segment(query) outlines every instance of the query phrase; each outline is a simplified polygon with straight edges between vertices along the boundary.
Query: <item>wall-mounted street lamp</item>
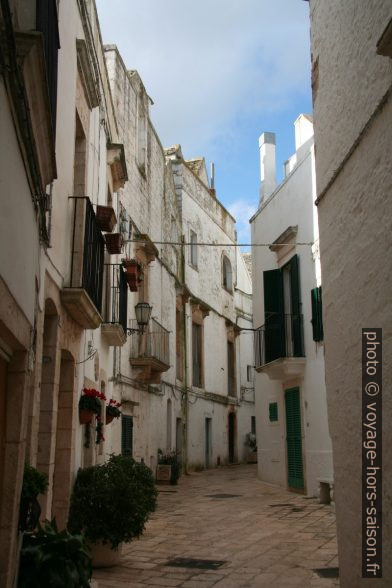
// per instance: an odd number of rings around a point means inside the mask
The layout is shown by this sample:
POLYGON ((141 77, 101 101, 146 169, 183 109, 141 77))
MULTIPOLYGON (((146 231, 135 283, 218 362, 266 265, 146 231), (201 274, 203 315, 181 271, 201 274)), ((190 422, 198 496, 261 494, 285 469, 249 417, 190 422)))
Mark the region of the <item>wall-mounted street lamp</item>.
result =
POLYGON ((140 302, 135 305, 135 310, 136 320, 138 324, 139 328, 127 328, 127 333, 129 334, 138 333, 142 334, 149 322, 152 310, 152 306, 151 306, 146 302, 140 302))

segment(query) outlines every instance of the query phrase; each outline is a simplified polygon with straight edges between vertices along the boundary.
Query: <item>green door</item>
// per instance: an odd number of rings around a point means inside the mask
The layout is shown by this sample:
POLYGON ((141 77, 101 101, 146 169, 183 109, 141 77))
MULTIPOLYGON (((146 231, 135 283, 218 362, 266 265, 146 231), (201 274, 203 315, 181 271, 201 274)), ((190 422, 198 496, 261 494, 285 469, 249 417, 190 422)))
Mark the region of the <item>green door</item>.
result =
POLYGON ((288 486, 293 489, 304 489, 302 450, 301 417, 299 388, 293 388, 285 391, 286 424, 287 444, 288 478, 288 486))

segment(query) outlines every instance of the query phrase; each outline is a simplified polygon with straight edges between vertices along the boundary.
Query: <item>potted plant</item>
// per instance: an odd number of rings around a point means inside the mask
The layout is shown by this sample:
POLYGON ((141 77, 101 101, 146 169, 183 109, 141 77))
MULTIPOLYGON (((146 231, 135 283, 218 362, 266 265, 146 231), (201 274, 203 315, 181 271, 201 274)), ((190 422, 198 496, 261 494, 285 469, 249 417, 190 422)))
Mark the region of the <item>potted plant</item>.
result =
POLYGON ((135 259, 123 259, 122 262, 124 269, 125 267, 127 281, 131 292, 136 292, 138 289, 138 285, 142 282, 143 278, 143 273, 141 264, 135 259))
POLYGON ((114 210, 111 206, 106 206, 98 205, 96 212, 96 221, 100 230, 111 233, 117 221, 116 216, 114 210))
POLYGON ((18 588, 41 588, 45 586, 53 588, 88 588, 90 585, 89 581, 92 574, 91 560, 83 535, 72 535, 66 530, 59 532, 56 525, 55 520, 44 522, 43 526, 38 525, 38 530, 34 533, 24 535, 20 558, 20 565, 18 583, 18 588))
POLYGON ((41 512, 41 508, 36 496, 40 494, 44 494, 48 487, 48 476, 31 466, 26 464, 25 466, 21 493, 19 515, 19 529, 22 531, 26 531, 30 532, 34 530, 38 523, 41 512))
POLYGON ((111 455, 106 463, 85 468, 79 469, 71 499, 68 529, 73 533, 83 533, 92 546, 93 566, 102 567, 115 564, 119 556, 119 547, 124 542, 129 542, 140 536, 144 529, 150 513, 155 510, 157 493, 151 470, 144 463, 138 463, 130 457, 121 455, 111 455))
POLYGON ((256 435, 253 433, 247 433, 245 440, 245 444, 248 448, 248 457, 247 459, 248 463, 257 463, 257 442, 256 435))
POLYGON ((98 417, 101 413, 101 404, 100 400, 106 401, 105 395, 99 391, 92 388, 84 388, 82 391, 82 395, 79 400, 79 420, 81 424, 90 424, 95 413, 98 417))
POLYGON ((107 250, 109 254, 120 254, 121 252, 122 247, 123 243, 123 238, 121 233, 106 233, 104 236, 107 250))
POLYGON ((106 407, 106 424, 110 424, 113 420, 115 418, 119 418, 122 414, 120 409, 121 405, 122 404, 118 402, 113 399, 110 399, 108 404, 106 407))
POLYGON ((175 451, 164 453, 159 448, 158 453, 157 480, 161 482, 168 481, 171 485, 176 485, 181 474, 181 464, 175 451))

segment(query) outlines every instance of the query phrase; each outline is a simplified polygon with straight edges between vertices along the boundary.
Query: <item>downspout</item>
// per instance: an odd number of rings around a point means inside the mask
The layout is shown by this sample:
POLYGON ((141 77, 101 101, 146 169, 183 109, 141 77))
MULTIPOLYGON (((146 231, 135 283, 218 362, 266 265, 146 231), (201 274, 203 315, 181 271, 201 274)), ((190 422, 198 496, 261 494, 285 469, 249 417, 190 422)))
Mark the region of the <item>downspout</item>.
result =
MULTIPOLYGON (((185 474, 188 474, 188 419, 189 415, 188 413, 189 409, 188 396, 188 366, 187 343, 187 331, 186 308, 185 296, 182 296, 182 341, 184 352, 183 368, 184 368, 183 382, 182 401, 183 433, 183 444, 182 448, 183 468, 185 474)), ((185 285, 185 263, 184 246, 185 238, 183 234, 181 237, 181 280, 183 285, 185 285)))

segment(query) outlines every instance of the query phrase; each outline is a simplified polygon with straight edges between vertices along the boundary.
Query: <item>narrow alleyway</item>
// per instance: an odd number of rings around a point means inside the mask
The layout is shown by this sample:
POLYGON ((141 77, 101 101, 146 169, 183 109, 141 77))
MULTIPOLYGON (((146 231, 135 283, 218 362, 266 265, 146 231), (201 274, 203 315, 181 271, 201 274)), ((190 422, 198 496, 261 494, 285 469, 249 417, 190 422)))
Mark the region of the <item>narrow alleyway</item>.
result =
POLYGON ((94 577, 98 588, 121 587, 139 588, 158 586, 169 586, 185 588, 239 588, 244 587, 255 588, 267 586, 277 588, 296 586, 323 587, 338 585, 338 579, 324 578, 316 570, 327 568, 326 574, 334 574, 333 568, 337 568, 335 518, 330 506, 319 504, 317 500, 281 490, 274 486, 260 482, 256 477, 256 465, 247 465, 216 469, 181 477, 179 486, 160 486, 158 509, 152 517, 142 538, 125 547, 121 567, 95 570, 94 577))

